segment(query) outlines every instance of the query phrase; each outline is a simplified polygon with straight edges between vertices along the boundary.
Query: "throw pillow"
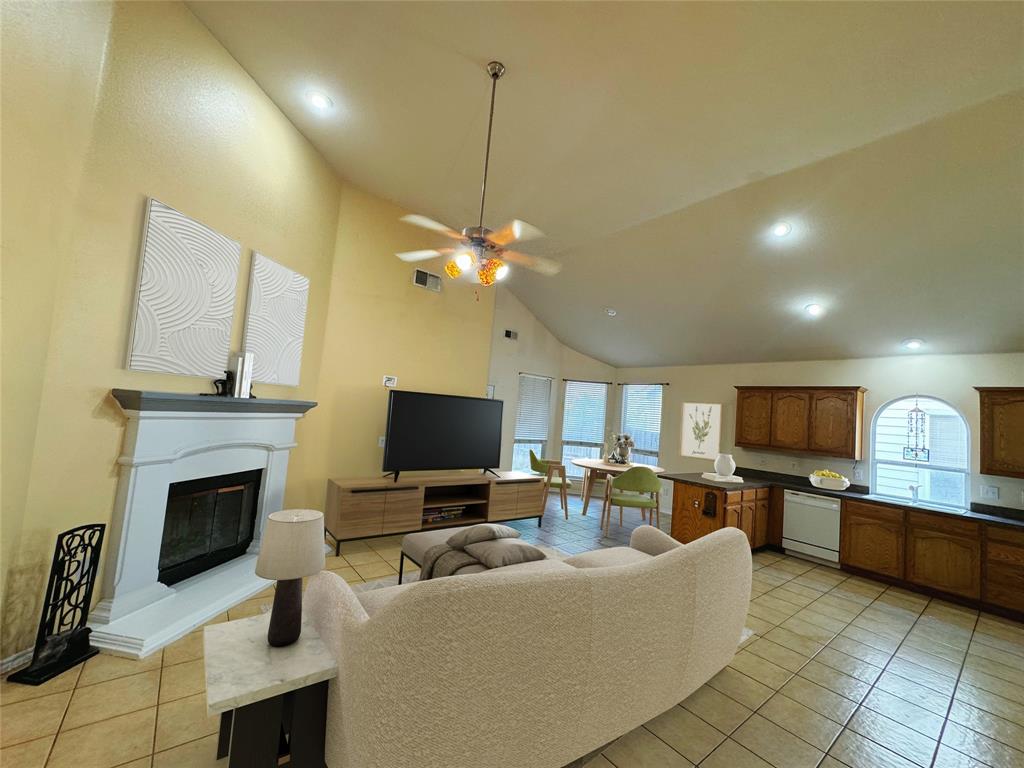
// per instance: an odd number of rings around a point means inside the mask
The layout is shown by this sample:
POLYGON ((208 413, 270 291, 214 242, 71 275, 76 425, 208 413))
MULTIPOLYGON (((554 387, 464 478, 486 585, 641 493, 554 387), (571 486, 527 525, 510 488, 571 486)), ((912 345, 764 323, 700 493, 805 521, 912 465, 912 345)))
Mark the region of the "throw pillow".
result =
POLYGON ((468 544, 464 550, 490 569, 545 559, 545 553, 539 549, 525 542, 512 538, 504 538, 468 544))
POLYGON ((505 538, 518 538, 521 533, 515 529, 504 525, 486 523, 471 526, 461 530, 450 537, 447 541, 448 546, 457 549, 464 549, 468 544, 505 538))

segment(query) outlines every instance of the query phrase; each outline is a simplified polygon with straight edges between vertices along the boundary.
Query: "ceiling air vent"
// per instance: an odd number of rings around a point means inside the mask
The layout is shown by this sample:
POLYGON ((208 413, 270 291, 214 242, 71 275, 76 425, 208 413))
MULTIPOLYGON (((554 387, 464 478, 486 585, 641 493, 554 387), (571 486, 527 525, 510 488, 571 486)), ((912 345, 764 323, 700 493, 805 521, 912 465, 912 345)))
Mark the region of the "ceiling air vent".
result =
POLYGON ((414 285, 436 292, 441 292, 441 276, 420 269, 414 269, 413 281, 414 285))

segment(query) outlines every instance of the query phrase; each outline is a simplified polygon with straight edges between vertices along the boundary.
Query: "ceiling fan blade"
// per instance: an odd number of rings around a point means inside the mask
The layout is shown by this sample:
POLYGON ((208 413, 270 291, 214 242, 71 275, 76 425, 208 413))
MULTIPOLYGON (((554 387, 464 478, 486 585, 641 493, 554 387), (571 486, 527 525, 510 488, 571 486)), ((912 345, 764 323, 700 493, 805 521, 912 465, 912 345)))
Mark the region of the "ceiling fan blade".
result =
POLYGON ((415 262, 427 260, 445 255, 452 252, 455 249, 447 248, 442 249, 426 249, 407 252, 396 253, 396 256, 400 259, 407 262, 415 262))
POLYGON ((400 220, 406 223, 443 234, 453 239, 462 240, 462 234, 441 223, 422 215, 414 214, 410 214, 400 218, 400 220))
POLYGON ((498 245, 503 246, 518 241, 523 241, 540 238, 544 237, 544 233, 539 229, 528 223, 517 219, 515 219, 491 234, 488 239, 498 245))
POLYGON ((552 276, 557 274, 562 270, 562 265, 557 261, 543 257, 525 254, 520 252, 505 250, 500 254, 500 258, 511 263, 522 266, 547 276, 552 276))

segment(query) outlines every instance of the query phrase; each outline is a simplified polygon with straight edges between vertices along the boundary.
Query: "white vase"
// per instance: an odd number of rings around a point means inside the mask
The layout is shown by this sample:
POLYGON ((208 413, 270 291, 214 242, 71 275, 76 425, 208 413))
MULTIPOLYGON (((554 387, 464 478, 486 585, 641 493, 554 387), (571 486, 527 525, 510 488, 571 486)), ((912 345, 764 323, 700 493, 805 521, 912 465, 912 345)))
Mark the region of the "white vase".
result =
POLYGON ((725 476, 732 476, 736 468, 736 464, 733 458, 730 454, 719 453, 716 458, 714 464, 715 471, 718 475, 725 476))

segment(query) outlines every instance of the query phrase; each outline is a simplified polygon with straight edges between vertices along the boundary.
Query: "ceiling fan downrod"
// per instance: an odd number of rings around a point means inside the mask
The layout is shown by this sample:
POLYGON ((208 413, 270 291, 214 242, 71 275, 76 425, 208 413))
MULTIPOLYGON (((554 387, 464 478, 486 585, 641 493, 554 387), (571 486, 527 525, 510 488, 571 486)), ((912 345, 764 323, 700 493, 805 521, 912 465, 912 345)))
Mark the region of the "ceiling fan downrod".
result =
POLYGON ((485 154, 485 159, 481 195, 478 228, 478 232, 482 232, 484 211, 489 163, 494 112, 496 85, 497 81, 505 74, 505 67, 501 62, 492 61, 487 64, 486 70, 492 81, 489 118, 485 154))

